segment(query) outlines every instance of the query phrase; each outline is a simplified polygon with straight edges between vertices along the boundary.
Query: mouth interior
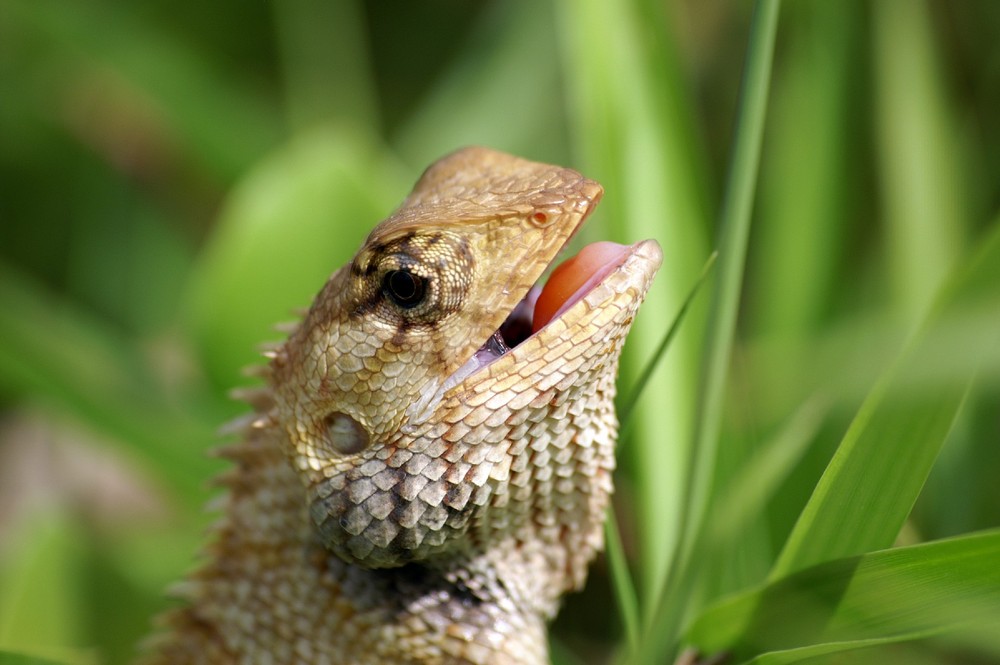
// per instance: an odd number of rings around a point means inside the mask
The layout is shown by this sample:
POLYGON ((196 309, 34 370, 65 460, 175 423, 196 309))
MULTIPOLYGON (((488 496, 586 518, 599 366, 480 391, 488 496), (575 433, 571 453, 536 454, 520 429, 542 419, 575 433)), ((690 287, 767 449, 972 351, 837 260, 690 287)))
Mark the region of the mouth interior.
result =
POLYGON ((501 325, 463 366, 448 379, 445 389, 458 384, 468 376, 501 357, 550 323, 583 298, 608 275, 625 262, 631 247, 611 242, 603 241, 585 246, 578 254, 564 261, 554 269, 543 288, 536 284, 513 309, 501 325))

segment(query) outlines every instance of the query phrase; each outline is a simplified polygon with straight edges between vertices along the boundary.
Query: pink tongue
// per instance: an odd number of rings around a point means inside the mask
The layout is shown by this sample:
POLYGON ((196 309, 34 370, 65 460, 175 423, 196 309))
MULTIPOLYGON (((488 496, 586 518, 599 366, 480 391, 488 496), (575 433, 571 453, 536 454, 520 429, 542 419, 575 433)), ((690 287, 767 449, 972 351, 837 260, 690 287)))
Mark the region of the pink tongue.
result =
POLYGON ((535 333, 574 304, 624 261, 630 247, 607 241, 602 241, 585 246, 577 255, 568 259, 555 268, 539 296, 535 306, 531 332, 535 333))

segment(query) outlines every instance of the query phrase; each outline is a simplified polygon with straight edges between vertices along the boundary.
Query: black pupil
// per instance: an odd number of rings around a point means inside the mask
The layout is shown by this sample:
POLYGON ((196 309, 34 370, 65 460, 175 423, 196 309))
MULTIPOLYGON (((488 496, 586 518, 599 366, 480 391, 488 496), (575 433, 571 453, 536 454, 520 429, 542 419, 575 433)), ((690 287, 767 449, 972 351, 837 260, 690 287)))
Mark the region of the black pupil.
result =
POLYGON ((425 282, 423 278, 404 270, 395 270, 387 273, 384 280, 384 287, 389 296, 399 305, 403 307, 412 307, 418 304, 423 299, 425 286, 425 282))

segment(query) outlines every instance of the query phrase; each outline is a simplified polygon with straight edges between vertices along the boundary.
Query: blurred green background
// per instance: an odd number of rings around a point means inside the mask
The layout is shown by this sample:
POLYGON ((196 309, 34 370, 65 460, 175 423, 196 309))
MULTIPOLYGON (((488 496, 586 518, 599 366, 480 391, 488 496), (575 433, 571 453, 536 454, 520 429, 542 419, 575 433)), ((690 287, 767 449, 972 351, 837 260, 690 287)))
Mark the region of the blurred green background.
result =
MULTIPOLYGON (((1 0, 0 5, 0 662, 16 662, 15 651, 74 664, 128 661, 154 614, 169 606, 163 589, 192 566, 211 514, 203 509, 221 463, 207 456, 221 423, 244 410, 226 391, 251 382, 240 369, 257 361, 257 343, 280 337, 270 325, 291 317, 399 201, 425 166, 460 145, 480 144, 576 168, 605 184, 607 195, 583 239, 657 237, 666 261, 623 359, 622 392, 634 383, 716 245, 752 6, 723 0, 338 1, 1 0)), ((945 280, 980 251, 990 260, 1000 206, 1000 5, 993 0, 797 0, 781 8, 751 236, 725 402, 704 504, 722 536, 693 544, 705 563, 687 595, 685 621, 715 599, 764 580, 864 397, 893 362, 905 365, 905 379, 892 392, 895 414, 909 423, 958 395, 928 464, 935 464, 896 543, 916 543, 1000 525, 1000 441, 999 272, 987 270, 974 307, 933 306, 945 280), (736 496, 754 496, 761 510, 723 520, 711 511, 736 496), (935 323, 915 359, 898 354, 929 314, 935 323)), ((688 504, 710 290, 705 288, 643 395, 621 446, 617 516, 643 616, 651 616, 690 528, 680 522, 688 504)), ((601 559, 584 594, 570 597, 554 628, 555 655, 562 663, 603 662, 625 639, 606 562, 601 559)), ((910 662, 1000 662, 999 650, 961 647, 905 653, 910 662)))

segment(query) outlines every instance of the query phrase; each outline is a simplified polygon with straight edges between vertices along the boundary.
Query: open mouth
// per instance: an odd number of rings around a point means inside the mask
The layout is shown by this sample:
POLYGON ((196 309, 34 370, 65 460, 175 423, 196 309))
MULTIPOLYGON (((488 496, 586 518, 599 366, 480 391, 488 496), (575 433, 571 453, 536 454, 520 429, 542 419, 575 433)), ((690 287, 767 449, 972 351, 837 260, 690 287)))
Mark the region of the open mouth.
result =
POLYGON ((606 241, 586 245, 578 254, 564 261, 554 269, 543 287, 536 284, 512 310, 503 323, 475 353, 472 357, 448 378, 444 386, 444 391, 458 384, 467 377, 498 359, 555 320, 583 298, 617 268, 624 264, 633 247, 606 241))

